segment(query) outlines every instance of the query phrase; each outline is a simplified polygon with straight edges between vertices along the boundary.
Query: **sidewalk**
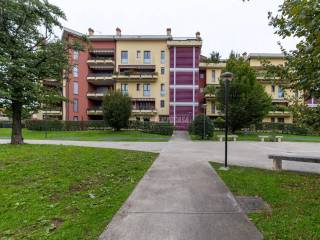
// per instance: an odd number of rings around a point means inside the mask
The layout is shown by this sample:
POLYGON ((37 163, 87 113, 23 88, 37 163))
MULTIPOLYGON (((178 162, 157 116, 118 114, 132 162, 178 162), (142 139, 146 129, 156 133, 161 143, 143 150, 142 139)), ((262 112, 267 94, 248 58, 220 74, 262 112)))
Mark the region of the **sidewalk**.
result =
POLYGON ((196 149, 192 150, 184 151, 181 143, 190 141, 185 133, 179 131, 162 151, 156 161, 138 185, 127 201, 115 216, 105 231, 100 237, 101 240, 197 240, 241 240, 262 239, 262 236, 242 211, 232 195, 222 181, 212 169, 208 162, 198 159, 199 153, 196 149))

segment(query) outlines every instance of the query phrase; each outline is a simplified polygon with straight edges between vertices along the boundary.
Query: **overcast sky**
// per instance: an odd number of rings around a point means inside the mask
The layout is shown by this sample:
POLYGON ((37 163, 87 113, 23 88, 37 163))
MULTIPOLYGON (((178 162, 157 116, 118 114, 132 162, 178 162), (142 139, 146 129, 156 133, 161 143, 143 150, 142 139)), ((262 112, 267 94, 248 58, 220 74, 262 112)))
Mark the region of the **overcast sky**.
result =
MULTIPOLYGON (((253 0, 245 3, 239 0, 136 0, 50 0, 48 1, 59 6, 66 14, 68 20, 63 23, 65 26, 84 33, 87 32, 88 27, 92 27, 96 34, 115 34, 116 27, 120 27, 123 34, 165 34, 167 27, 171 27, 173 35, 177 37, 182 36, 194 36, 197 31, 200 31, 203 39, 203 43, 202 54, 207 55, 212 51, 219 51, 224 57, 228 56, 231 50, 241 53, 246 52, 250 53, 257 52, 268 52, 275 53, 281 51, 277 43, 281 39, 274 34, 274 29, 268 25, 268 20, 267 16, 269 11, 276 12, 283 0, 253 0)), ((295 41, 291 40, 285 40, 284 46, 289 49, 295 48, 295 41)))

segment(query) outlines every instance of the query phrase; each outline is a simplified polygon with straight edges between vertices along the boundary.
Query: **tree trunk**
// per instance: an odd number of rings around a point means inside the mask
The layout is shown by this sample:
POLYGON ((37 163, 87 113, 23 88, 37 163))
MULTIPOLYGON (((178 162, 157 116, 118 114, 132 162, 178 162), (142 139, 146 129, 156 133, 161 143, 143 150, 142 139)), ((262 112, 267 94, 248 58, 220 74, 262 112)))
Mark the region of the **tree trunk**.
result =
POLYGON ((22 113, 22 104, 18 102, 13 102, 12 105, 12 131, 11 140, 11 144, 23 144, 22 131, 21 115, 22 113))

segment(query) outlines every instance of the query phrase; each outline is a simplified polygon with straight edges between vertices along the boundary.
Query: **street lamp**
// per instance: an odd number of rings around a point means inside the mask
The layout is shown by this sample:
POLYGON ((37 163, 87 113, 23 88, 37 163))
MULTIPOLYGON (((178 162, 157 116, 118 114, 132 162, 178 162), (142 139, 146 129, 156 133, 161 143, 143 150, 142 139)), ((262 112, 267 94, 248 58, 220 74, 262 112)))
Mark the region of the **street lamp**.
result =
POLYGON ((204 115, 203 120, 204 118, 203 123, 203 139, 204 141, 205 133, 205 128, 206 114, 206 108, 207 104, 203 104, 204 115))
POLYGON ((230 82, 233 78, 233 73, 229 72, 226 72, 221 75, 221 78, 224 82, 225 92, 224 96, 225 94, 225 160, 224 167, 220 169, 224 170, 228 170, 228 106, 229 94, 228 92, 229 88, 229 84, 230 82))

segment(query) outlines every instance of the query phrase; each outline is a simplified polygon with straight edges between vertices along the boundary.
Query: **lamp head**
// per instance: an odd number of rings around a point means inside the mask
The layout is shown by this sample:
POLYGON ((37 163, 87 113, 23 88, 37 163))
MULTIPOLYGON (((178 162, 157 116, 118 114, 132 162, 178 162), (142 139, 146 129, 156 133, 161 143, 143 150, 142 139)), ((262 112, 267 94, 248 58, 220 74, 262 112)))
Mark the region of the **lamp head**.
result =
POLYGON ((234 74, 230 72, 226 72, 222 74, 221 73, 221 78, 225 81, 231 81, 233 79, 234 75, 234 74))

